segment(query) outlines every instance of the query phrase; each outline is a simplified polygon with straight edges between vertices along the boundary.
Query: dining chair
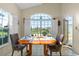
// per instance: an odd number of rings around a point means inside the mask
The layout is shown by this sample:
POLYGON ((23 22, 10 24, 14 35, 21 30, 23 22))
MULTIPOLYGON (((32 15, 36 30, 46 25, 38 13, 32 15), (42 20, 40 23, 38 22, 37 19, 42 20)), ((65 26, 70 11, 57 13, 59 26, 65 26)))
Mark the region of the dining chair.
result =
POLYGON ((50 56, 52 56, 52 52, 59 52, 60 56, 63 55, 61 53, 62 45, 62 41, 64 37, 65 36, 61 34, 61 35, 56 37, 56 41, 57 40, 56 44, 50 45, 48 45, 48 48, 50 52, 50 56))
POLYGON ((18 39, 19 41, 19 37, 17 33, 15 34, 10 34, 10 36, 12 47, 12 57, 14 53, 14 51, 21 51, 21 56, 23 56, 23 50, 25 47, 25 45, 23 45, 19 44, 18 39))

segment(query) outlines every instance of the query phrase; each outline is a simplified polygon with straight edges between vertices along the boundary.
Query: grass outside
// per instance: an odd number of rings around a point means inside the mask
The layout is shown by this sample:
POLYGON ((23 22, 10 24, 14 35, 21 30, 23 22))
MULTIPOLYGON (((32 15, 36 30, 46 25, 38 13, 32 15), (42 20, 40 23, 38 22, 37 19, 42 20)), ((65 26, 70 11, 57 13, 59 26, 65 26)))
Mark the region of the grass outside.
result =
POLYGON ((8 42, 8 39, 7 32, 0 32, 0 45, 4 44, 8 42), (3 44, 2 42, 3 40, 3 44))
POLYGON ((1 28, 0 26, 0 45, 2 45, 8 42, 8 28, 1 28))
POLYGON ((0 36, 4 36, 7 35, 7 32, 0 32, 0 36))
POLYGON ((40 34, 40 31, 42 33, 44 31, 50 31, 47 29, 43 29, 37 28, 33 28, 32 30, 31 28, 31 33, 34 34, 40 34))

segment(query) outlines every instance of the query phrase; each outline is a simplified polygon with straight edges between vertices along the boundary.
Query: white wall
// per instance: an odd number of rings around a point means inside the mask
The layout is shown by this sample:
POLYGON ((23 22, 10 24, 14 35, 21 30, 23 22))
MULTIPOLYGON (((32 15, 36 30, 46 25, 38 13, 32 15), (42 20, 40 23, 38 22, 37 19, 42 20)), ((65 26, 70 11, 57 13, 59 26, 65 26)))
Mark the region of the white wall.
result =
POLYGON ((60 8, 61 10, 60 4, 56 3, 45 3, 42 5, 30 8, 23 10, 23 17, 29 16, 28 17, 34 14, 39 13, 45 13, 51 15, 51 17, 59 17, 61 15, 60 12, 61 14, 60 10, 61 12, 60 8))
POLYGON ((73 48, 75 51, 75 52, 79 53, 79 30, 76 30, 75 27, 78 26, 79 22, 79 4, 75 3, 77 4, 70 4, 66 3, 68 4, 64 3, 66 4, 62 4, 62 16, 64 17, 69 16, 73 16, 74 18, 74 33, 73 44, 73 48))
POLYGON ((20 16, 20 12, 16 5, 12 3, 0 3, 0 8, 2 8, 7 11, 15 15, 20 16))

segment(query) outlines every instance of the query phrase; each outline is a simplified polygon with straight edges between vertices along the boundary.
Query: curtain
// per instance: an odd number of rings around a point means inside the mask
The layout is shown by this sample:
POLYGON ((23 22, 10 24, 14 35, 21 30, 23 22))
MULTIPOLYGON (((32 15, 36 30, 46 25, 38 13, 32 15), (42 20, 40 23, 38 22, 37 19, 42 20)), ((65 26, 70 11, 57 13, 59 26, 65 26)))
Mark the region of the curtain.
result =
POLYGON ((19 33, 18 28, 18 17, 13 15, 10 15, 10 23, 9 21, 10 25, 10 34, 17 33, 19 33))
POLYGON ((53 20, 52 23, 53 21, 52 26, 52 33, 54 37, 56 37, 58 33, 58 20, 53 20))
POLYGON ((24 34, 26 35, 30 35, 31 33, 31 31, 30 20, 31 22, 30 18, 25 18, 24 27, 24 34))

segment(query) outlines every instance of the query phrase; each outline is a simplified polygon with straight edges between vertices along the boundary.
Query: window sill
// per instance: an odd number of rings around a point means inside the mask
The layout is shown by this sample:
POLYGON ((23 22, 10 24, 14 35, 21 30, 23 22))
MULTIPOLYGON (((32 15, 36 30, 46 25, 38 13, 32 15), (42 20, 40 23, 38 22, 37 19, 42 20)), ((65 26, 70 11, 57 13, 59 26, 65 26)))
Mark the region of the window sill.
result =
POLYGON ((8 45, 10 43, 8 43, 1 45, 0 48, 2 48, 8 45))

